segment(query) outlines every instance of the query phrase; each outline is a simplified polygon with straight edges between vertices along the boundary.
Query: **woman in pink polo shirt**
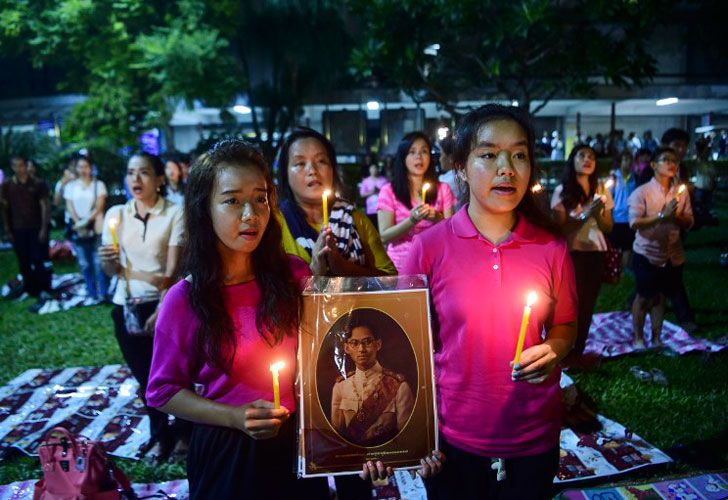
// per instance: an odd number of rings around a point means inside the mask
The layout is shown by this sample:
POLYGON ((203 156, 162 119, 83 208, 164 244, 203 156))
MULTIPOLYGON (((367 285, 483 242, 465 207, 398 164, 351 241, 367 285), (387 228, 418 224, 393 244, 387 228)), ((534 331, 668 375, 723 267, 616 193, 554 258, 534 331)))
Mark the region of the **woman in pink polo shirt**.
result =
POLYGON ((392 183, 383 186, 379 194, 377 209, 379 230, 389 256, 398 270, 402 269, 408 259, 413 237, 444 219, 452 216, 456 200, 448 184, 438 180, 434 164, 431 160, 431 144, 429 139, 423 132, 410 132, 400 141, 394 161, 394 177, 392 183), (422 200, 422 186, 428 182, 430 186, 422 200))
POLYGON ((546 498, 558 467, 561 402, 559 361, 569 352, 575 339, 576 299, 573 269, 567 245, 538 205, 530 187, 538 181, 533 153, 534 135, 527 114, 517 108, 488 104, 466 115, 457 131, 454 161, 459 178, 466 183, 470 201, 450 219, 416 237, 402 274, 427 274, 431 290, 436 340, 435 364, 441 447, 449 461, 439 476, 427 480, 428 498, 546 498), (512 365, 527 294, 533 290, 538 295, 527 327, 523 352, 519 364, 512 365))
POLYGON ((281 242, 281 227, 271 212, 275 189, 265 159, 245 141, 229 140, 218 143, 191 169, 184 208, 188 231, 183 264, 189 276, 169 289, 157 318, 152 364, 146 396, 148 405, 194 422, 187 463, 191 498, 329 498, 325 480, 297 480, 293 471, 296 458, 294 381, 301 279, 311 273, 303 260, 285 255, 281 242), (280 374, 281 408, 274 408, 269 366, 280 360, 286 364, 280 374))

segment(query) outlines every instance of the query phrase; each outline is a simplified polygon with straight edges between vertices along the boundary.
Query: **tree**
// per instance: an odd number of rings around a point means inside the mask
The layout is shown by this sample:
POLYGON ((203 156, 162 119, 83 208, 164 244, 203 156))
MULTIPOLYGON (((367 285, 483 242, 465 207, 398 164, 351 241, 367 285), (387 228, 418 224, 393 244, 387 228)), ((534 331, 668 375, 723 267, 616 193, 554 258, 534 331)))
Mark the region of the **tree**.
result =
POLYGON ((419 102, 431 99, 455 117, 465 111, 457 102, 470 99, 509 99, 535 114, 555 95, 590 95, 597 84, 604 83, 624 87, 644 85, 656 73, 655 61, 645 47, 652 26, 667 2, 663 0, 564 1, 540 0, 499 1, 495 0, 348 0, 349 5, 362 24, 362 34, 352 56, 352 67, 360 77, 399 88, 419 102), (536 99, 542 102, 534 108, 532 104, 536 99))
POLYGON ((73 109, 64 126, 64 141, 83 141, 102 136, 117 147, 136 144, 139 133, 151 127, 166 127, 178 101, 200 99, 219 106, 230 100, 239 84, 240 78, 226 52, 227 42, 219 36, 219 31, 204 23, 205 3, 200 0, 179 0, 175 2, 132 0, 75 0, 15 2, 11 0, 0 0, 0 18, 3 22, 0 28, 0 50, 28 55, 38 67, 49 61, 66 65, 66 74, 59 89, 88 94, 88 99, 73 109))
POLYGON ((351 42, 336 3, 322 0, 274 0, 263 2, 250 0, 241 2, 221 1, 211 8, 211 23, 219 27, 230 42, 231 53, 242 76, 243 94, 251 110, 254 133, 266 156, 272 158, 280 139, 289 128, 297 123, 304 103, 313 96, 319 96, 340 85, 346 78, 351 42))

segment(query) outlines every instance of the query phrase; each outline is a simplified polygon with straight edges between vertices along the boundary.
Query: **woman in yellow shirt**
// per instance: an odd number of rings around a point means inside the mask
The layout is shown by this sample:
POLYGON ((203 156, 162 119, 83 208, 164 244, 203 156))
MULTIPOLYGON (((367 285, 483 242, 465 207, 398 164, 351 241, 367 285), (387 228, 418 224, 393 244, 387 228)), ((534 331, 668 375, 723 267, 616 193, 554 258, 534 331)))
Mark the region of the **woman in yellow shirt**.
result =
POLYGON ((329 190, 333 193, 340 193, 343 189, 338 175, 335 151, 331 143, 323 135, 312 129, 302 127, 295 129, 283 143, 278 156, 280 211, 278 215, 283 231, 283 244, 287 253, 298 256, 308 262, 314 275, 345 276, 364 276, 395 275, 396 271, 383 246, 379 233, 364 213, 357 209, 349 202, 335 195, 330 196, 328 204, 329 214, 328 226, 323 227, 323 206, 322 199, 324 191, 329 190))

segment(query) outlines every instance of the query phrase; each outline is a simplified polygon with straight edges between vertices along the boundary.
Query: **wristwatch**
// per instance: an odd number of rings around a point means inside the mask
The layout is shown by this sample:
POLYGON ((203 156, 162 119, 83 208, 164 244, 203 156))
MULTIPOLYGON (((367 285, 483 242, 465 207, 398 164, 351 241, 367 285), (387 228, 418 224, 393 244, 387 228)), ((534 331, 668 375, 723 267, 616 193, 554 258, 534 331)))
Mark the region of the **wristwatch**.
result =
POLYGON ((662 220, 664 220, 665 216, 663 212, 661 210, 657 215, 657 219, 661 221, 662 220))

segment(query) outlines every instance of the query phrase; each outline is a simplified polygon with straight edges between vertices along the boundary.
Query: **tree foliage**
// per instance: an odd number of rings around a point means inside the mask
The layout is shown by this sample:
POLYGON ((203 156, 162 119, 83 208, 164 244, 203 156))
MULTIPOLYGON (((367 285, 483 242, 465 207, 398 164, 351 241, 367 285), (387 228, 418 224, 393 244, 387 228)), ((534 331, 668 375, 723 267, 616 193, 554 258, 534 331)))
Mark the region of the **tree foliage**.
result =
POLYGON ((655 61, 645 47, 651 29, 667 2, 663 0, 576 0, 567 2, 548 0, 348 0, 349 5, 361 21, 363 33, 352 55, 352 67, 359 76, 385 86, 397 86, 417 101, 434 100, 453 115, 459 114, 458 100, 496 98, 515 100, 528 110, 535 99, 543 103, 530 111, 536 112, 556 94, 588 96, 597 84, 604 83, 625 87, 645 84, 655 73, 655 61))
POLYGON ((166 127, 178 100, 202 99, 218 106, 231 98, 238 83, 231 61, 225 51, 227 44, 216 29, 204 23, 205 3, 200 0, 179 0, 175 2, 132 0, 30 0, 22 2, 0 0, 1 19, 0 36, 0 50, 28 55, 38 67, 50 61, 63 64, 66 71, 59 90, 87 93, 88 100, 74 108, 64 127, 64 140, 85 140, 101 136, 109 139, 118 146, 134 144, 140 132, 151 127, 166 127))

